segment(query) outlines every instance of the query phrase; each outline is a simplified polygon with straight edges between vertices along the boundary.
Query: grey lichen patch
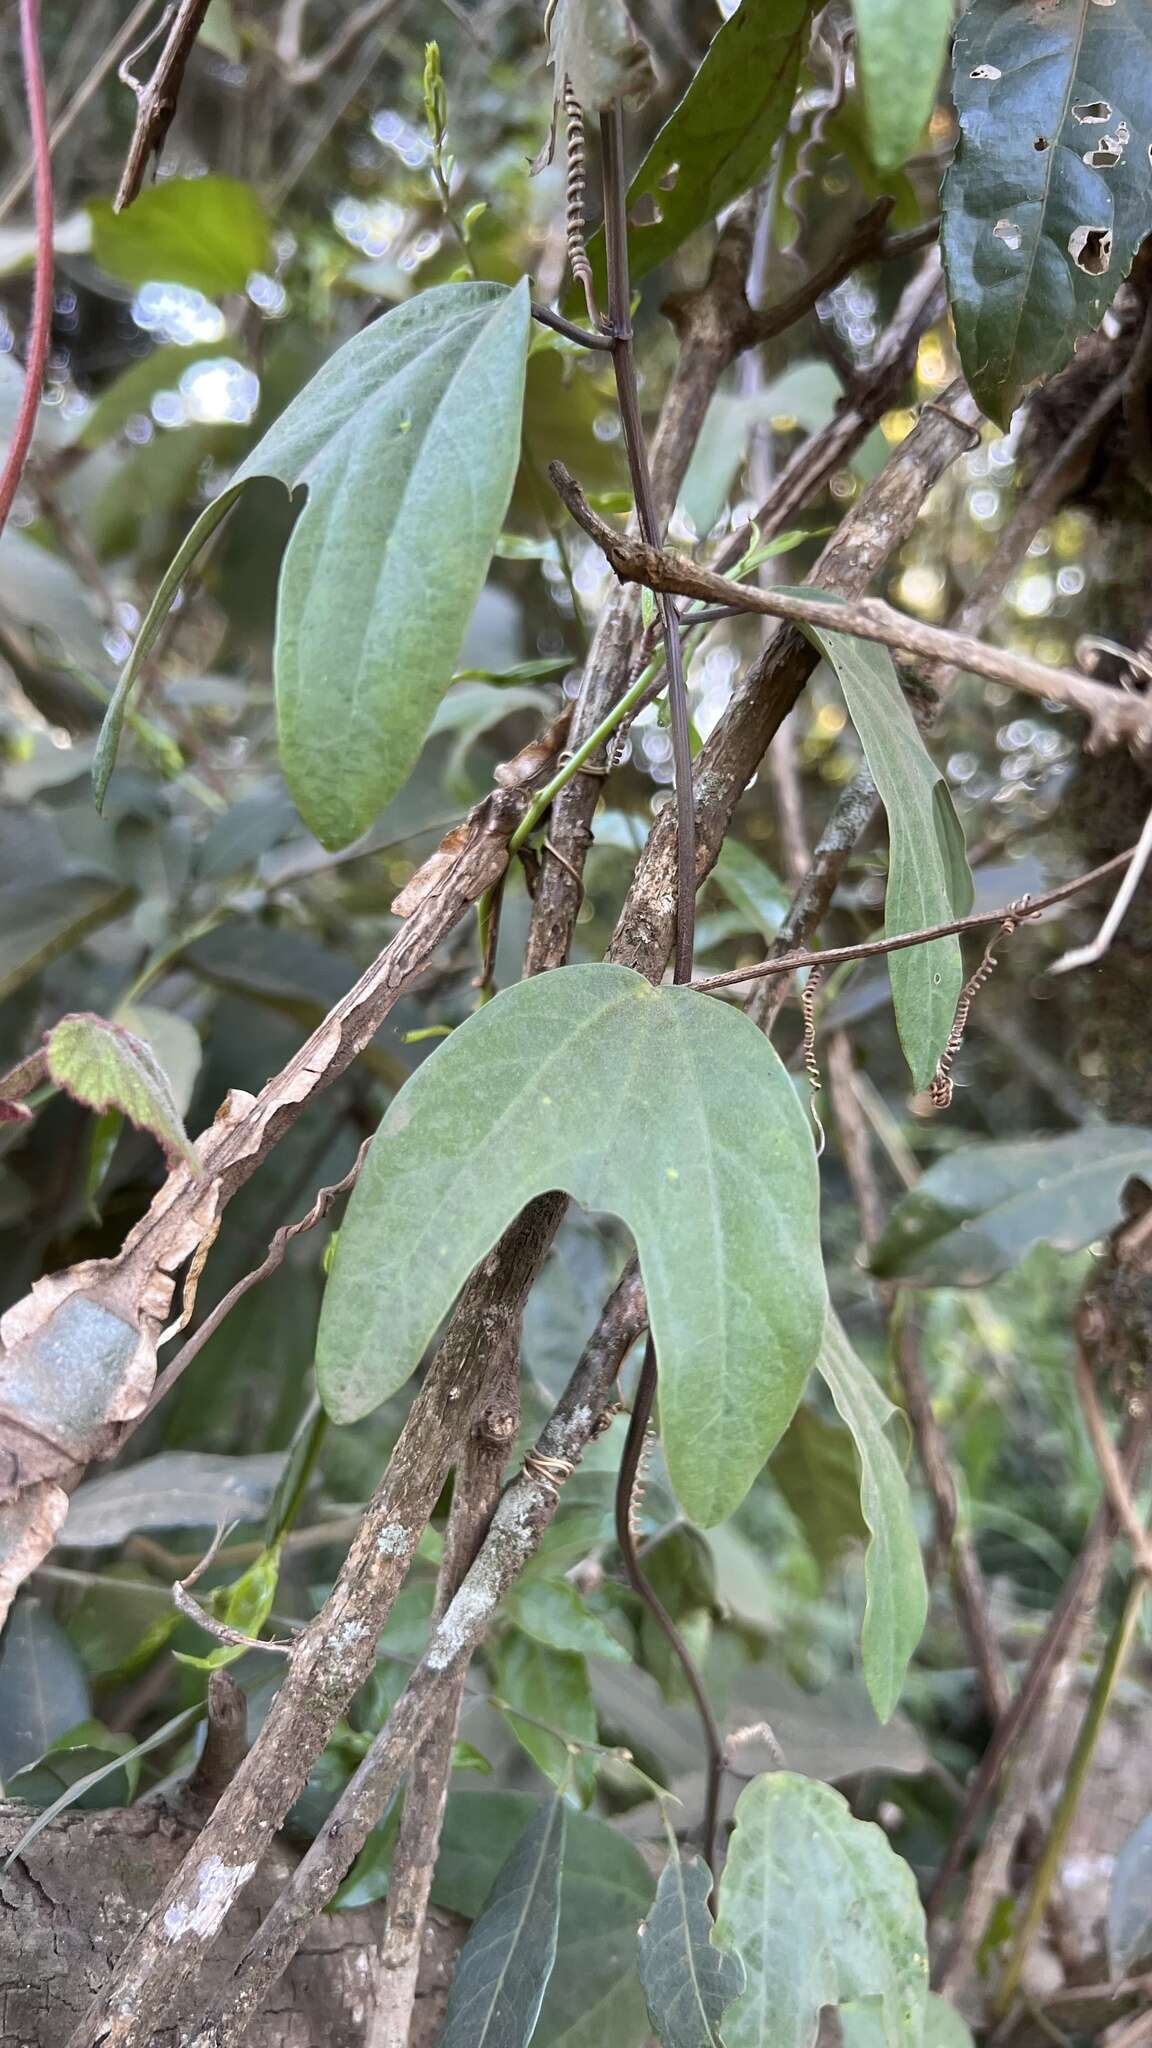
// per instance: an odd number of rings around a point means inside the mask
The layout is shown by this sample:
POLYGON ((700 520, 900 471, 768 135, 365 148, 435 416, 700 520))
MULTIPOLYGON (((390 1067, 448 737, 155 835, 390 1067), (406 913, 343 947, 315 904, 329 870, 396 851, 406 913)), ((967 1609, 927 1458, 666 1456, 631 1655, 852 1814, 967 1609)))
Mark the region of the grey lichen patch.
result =
POLYGON ((993 231, 994 238, 1000 241, 1012 252, 1019 250, 1022 244, 1022 231, 1017 223, 1002 218, 996 222, 993 231))
POLYGON ((1087 275, 1102 276, 1106 274, 1109 266, 1113 243, 1112 233, 1105 228, 1085 225, 1076 228, 1069 239, 1068 246, 1069 252, 1077 268, 1087 275))
POLYGON ((384 1525, 377 1536, 376 1545, 377 1553, 382 1557, 403 1557, 409 1546, 409 1537, 406 1528, 400 1523, 392 1522, 384 1525))
POLYGON ((209 1856, 197 1874, 196 1894, 190 1901, 177 1901, 166 1911, 164 1919, 165 1932, 173 1942, 191 1936, 204 1940, 212 1939, 221 1926, 235 1898, 253 1876, 257 1867, 255 1861, 232 1865, 224 1862, 218 1857, 209 1856))

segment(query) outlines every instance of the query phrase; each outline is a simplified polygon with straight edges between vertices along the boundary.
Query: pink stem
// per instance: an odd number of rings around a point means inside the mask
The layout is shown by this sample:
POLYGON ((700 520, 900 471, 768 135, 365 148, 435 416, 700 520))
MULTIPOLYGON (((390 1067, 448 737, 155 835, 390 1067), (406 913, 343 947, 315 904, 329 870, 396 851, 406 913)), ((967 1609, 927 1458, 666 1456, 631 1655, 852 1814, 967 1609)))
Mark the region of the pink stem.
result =
POLYGON ((39 39, 39 0, 20 0, 21 45, 26 99, 31 131, 35 172, 36 255, 31 323, 25 361, 25 378, 19 412, 0 478, 0 534, 4 529, 25 466, 35 426, 49 349, 53 303, 53 192, 46 99, 39 39))

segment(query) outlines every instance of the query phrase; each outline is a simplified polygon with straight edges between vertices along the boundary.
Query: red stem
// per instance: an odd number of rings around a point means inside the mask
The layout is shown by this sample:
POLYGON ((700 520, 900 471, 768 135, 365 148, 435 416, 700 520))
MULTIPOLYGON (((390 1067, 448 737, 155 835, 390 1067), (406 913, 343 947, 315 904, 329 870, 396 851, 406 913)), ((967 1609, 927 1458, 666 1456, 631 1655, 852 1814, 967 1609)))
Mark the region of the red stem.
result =
POLYGON ((0 534, 5 527, 25 466, 35 426, 49 349, 53 303, 53 195, 48 120, 39 38, 39 0, 20 0, 21 43, 25 90, 35 167, 36 254, 31 322, 25 361, 25 378, 19 412, 0 479, 0 534))

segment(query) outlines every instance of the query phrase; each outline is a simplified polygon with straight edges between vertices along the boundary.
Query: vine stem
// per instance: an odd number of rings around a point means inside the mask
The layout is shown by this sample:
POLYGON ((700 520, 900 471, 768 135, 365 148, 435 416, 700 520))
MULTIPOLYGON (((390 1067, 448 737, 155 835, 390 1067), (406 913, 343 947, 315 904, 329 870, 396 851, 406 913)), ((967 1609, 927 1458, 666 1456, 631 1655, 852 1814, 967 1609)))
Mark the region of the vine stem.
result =
POLYGON ((48 119, 39 34, 39 0, 20 0, 20 30, 25 92, 31 134, 35 173, 36 250, 32 312, 21 402, 0 481, 0 533, 4 529, 24 470, 34 431, 49 349, 53 295, 53 194, 48 119))
POLYGON ((1130 1581, 1124 1605, 1112 1631, 1081 1725, 1045 1846, 1037 1867, 1027 1906, 1016 1932, 995 1998, 993 2012, 996 2020, 1005 2017, 1018 1991, 1028 1952, 1043 1918, 1071 1828, 1083 1797, 1094 1754, 1136 1632, 1147 1581, 1139 1570, 1130 1581))

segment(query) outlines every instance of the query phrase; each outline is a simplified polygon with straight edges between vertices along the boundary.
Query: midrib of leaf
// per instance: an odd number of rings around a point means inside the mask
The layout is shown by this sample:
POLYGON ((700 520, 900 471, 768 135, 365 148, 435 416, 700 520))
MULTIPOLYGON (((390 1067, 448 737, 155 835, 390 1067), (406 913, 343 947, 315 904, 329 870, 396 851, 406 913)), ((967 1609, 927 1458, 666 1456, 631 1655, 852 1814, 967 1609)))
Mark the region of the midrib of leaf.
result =
MULTIPOLYGON (((480 343, 491 319, 508 302, 496 300, 469 318, 478 330, 420 430, 414 432, 408 442, 411 454, 395 505, 388 536, 380 559, 372 602, 360 642, 361 653, 380 600, 392 540, 402 520, 415 473, 441 411, 480 343)), ((395 382, 386 387, 383 412, 387 417, 402 400, 403 390, 418 373, 426 375, 437 352, 446 352, 454 336, 451 329, 436 335, 405 364, 399 389, 395 382)), ((329 525, 323 535, 316 560, 314 588, 324 588, 328 552, 334 549, 339 559, 339 547, 329 525)), ((354 411, 315 459, 333 459, 333 451, 354 434, 361 417, 354 411)), ((358 717, 365 685, 369 681, 362 658, 351 680, 351 716, 358 717)))
POLYGON ((1043 1187, 1037 1183, 1026 1189, 1019 1189, 999 1200, 995 1200, 983 1211, 965 1212, 964 1220, 979 1220, 980 1216, 991 1216, 1008 1213, 1021 1204, 1027 1205, 1033 1202, 1037 1193, 1046 1194, 1075 1182, 1107 1173, 1118 1177, 1129 1163, 1134 1174, 1147 1168, 1152 1139, 1150 1131, 1148 1146, 1135 1148, 1130 1152, 1120 1151, 1107 1158, 1068 1167, 1043 1176, 1043 1187))
POLYGON ((1045 221, 1058 151, 1065 146, 1063 139, 1076 80, 1088 5, 1099 4, 1099 0, 1079 0, 1079 20, 1061 104, 1060 120, 1054 131, 1046 156, 1037 231, 1030 249, 1023 288, 1016 296, 1016 312, 1012 332, 1012 347, 1007 359, 1010 364, 1015 359, 1019 335, 1032 287, 1032 282, 1040 247, 1045 238, 1045 221))
POLYGON ((715 2034, 709 2019, 701 1990, 688 1916, 687 1897, 684 1881, 684 1866, 678 1852, 675 1859, 676 1885, 676 1894, 690 1979, 699 2013, 709 2040, 715 2042, 715 2034))
MULTIPOLYGON (((521 1937, 539 1880, 540 1871, 550 1847, 555 1817, 554 1811, 542 1833, 537 1858, 528 1883, 522 1889, 522 1902, 516 1922, 513 1939, 507 1943, 505 1960, 494 1983, 478 2040, 483 2040, 508 1974, 508 1969, 521 1937)), ((488 1945, 502 1937, 497 1935, 492 1937, 488 1945)))

